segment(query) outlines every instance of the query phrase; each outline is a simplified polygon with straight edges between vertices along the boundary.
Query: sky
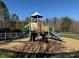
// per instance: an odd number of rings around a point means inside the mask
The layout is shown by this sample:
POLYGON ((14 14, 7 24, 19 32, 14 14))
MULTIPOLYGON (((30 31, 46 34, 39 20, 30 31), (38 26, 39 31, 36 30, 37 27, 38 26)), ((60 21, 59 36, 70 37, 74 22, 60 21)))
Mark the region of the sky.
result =
POLYGON ((61 17, 68 16, 76 20, 79 20, 79 0, 3 0, 6 5, 8 8, 10 15, 14 14, 15 13, 19 16, 20 20, 24 20, 25 18, 30 16, 35 12, 37 11, 38 12, 44 17, 42 18, 49 18, 56 17, 60 18, 61 17))

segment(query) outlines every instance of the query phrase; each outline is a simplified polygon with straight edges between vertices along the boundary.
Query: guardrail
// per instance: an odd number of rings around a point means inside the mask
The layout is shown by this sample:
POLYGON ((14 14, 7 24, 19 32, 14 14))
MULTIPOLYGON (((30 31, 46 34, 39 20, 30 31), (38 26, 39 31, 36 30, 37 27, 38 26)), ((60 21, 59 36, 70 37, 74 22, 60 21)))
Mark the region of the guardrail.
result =
POLYGON ((16 33, 18 32, 14 33, 8 33, 4 32, 6 33, 0 33, 0 39, 6 39, 4 40, 8 39, 12 39, 19 38, 21 35, 21 33, 16 33))

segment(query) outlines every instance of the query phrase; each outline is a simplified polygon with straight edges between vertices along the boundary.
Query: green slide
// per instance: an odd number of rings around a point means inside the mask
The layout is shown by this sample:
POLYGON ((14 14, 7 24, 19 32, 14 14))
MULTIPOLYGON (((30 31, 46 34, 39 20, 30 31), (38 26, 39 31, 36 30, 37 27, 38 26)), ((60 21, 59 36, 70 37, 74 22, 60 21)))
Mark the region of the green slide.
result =
POLYGON ((29 32, 29 24, 25 26, 23 31, 23 35, 30 33, 29 32))
POLYGON ((62 40, 62 37, 57 34, 56 32, 52 32, 51 28, 49 28, 49 31, 50 35, 56 37, 57 40, 62 40))

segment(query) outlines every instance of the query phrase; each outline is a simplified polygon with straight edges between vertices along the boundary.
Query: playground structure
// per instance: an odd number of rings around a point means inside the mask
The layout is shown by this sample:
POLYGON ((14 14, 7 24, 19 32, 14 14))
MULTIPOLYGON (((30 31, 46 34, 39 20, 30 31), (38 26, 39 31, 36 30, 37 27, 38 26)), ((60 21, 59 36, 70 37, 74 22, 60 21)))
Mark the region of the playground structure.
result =
POLYGON ((37 35, 37 37, 37 41, 39 39, 39 35, 40 37, 41 35, 44 40, 48 40, 45 38, 49 38, 51 34, 51 37, 53 37, 57 40, 62 41, 62 37, 60 37, 57 33, 52 31, 52 28, 49 23, 49 19, 48 22, 48 29, 46 30, 47 29, 44 30, 43 18, 42 20, 43 16, 42 16, 37 12, 35 12, 31 17, 31 21, 29 21, 29 24, 24 27, 24 30, 23 35, 29 34, 30 41, 31 40, 35 40, 36 37, 37 35), (41 24, 39 20, 43 21, 42 22, 41 24), (37 34, 36 35, 36 36, 33 35, 35 35, 36 34, 34 34, 31 33, 35 33, 37 34), (31 37, 33 36, 35 37, 34 38, 31 37))
POLYGON ((6 29, 2 30, 4 29, 0 30, 0 40, 3 39, 1 40, 6 39, 4 40, 9 39, 13 39, 20 38, 25 36, 25 38, 28 33, 29 37, 29 40, 34 41, 37 36, 37 40, 39 40, 40 35, 43 39, 44 40, 48 41, 46 40, 49 39, 51 37, 52 37, 57 40, 62 41, 62 37, 57 34, 56 32, 52 31, 52 26, 51 28, 49 21, 51 20, 48 20, 48 23, 46 27, 48 28, 45 28, 45 25, 43 23, 43 16, 42 16, 37 12, 36 12, 31 16, 31 20, 30 20, 28 25, 25 26, 23 31, 18 31, 16 30, 10 31, 10 29, 4 30, 6 29), (40 21, 41 19, 41 23, 40 21))

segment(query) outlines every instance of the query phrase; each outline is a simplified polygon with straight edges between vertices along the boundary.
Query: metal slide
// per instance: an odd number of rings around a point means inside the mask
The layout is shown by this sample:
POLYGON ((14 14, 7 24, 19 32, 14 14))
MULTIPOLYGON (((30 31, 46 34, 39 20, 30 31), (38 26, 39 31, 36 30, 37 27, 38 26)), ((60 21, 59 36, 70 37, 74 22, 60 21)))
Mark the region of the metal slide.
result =
POLYGON ((57 34, 56 32, 52 32, 51 28, 49 28, 49 31, 50 35, 56 37, 57 40, 62 40, 62 37, 57 34))
POLYGON ((29 24, 25 26, 23 31, 23 35, 25 35, 29 33, 29 24))

